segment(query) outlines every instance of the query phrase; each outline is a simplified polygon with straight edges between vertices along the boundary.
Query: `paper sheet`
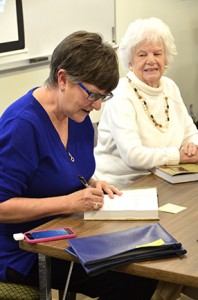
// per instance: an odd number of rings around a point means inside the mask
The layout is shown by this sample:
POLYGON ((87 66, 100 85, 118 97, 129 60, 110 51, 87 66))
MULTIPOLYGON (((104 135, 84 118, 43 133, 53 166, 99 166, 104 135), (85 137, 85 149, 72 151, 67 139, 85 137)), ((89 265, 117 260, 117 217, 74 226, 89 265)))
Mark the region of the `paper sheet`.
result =
POLYGON ((159 211, 161 211, 173 213, 177 213, 182 211, 187 208, 182 206, 181 206, 170 203, 168 203, 164 205, 160 207, 159 206, 159 211))

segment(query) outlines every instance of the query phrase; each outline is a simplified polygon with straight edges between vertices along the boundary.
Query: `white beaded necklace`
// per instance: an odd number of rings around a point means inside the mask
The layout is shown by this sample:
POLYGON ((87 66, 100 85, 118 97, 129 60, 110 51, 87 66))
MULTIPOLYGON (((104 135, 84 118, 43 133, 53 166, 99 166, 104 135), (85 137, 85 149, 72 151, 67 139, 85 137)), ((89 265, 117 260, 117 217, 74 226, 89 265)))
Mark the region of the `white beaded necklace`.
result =
POLYGON ((150 111, 148 107, 148 105, 145 99, 141 96, 136 87, 133 83, 130 78, 127 77, 128 81, 132 87, 136 94, 138 98, 141 102, 143 106, 144 110, 148 116, 149 116, 153 123, 155 127, 157 127, 160 131, 164 131, 164 129, 167 129, 169 125, 170 119, 169 114, 169 110, 168 97, 166 96, 164 97, 165 103, 165 120, 164 124, 158 123, 151 112, 150 111))

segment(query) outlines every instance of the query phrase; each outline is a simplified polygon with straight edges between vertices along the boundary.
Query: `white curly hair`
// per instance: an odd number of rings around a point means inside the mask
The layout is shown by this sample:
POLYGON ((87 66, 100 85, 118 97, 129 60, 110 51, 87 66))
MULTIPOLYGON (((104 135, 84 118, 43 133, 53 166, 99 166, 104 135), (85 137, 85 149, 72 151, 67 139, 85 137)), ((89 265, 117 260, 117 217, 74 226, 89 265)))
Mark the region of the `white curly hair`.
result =
POLYGON ((121 41, 119 47, 119 56, 122 61, 124 67, 127 71, 129 69, 129 65, 132 60, 133 56, 133 51, 136 46, 140 43, 144 41, 151 42, 156 42, 161 40, 164 46, 165 51, 166 63, 167 67, 173 60, 173 56, 178 54, 177 53, 175 42, 172 34, 168 26, 160 19, 153 17, 145 19, 138 19, 131 23, 130 24, 121 41))

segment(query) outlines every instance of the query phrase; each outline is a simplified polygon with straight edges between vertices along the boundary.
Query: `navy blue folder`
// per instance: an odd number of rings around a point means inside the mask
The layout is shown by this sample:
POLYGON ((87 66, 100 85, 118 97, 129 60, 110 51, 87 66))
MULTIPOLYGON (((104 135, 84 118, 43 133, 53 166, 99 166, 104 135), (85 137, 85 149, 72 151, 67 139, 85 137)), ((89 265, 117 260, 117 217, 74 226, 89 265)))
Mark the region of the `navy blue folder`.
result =
POLYGON ((112 268, 112 267, 121 265, 130 262, 138 262, 175 257, 181 257, 187 252, 177 240, 173 237, 158 223, 145 226, 139 226, 120 231, 98 235, 80 238, 71 239, 67 240, 71 247, 66 248, 65 250, 78 258, 88 275, 95 275, 112 268))

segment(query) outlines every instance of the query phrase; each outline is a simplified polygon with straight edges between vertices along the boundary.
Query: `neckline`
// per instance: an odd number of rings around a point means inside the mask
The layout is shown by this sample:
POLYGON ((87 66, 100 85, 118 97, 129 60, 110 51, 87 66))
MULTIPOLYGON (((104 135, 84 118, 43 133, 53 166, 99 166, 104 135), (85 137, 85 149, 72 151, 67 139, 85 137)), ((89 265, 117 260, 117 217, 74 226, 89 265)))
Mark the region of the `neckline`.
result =
POLYGON ((156 119, 152 113, 151 113, 146 100, 143 96, 144 95, 140 94, 136 86, 132 80, 127 76, 128 81, 130 85, 133 89, 137 97, 141 102, 144 110, 147 115, 150 119, 156 128, 160 130, 161 132, 165 132, 168 129, 170 120, 169 113, 169 108, 168 97, 164 95, 164 109, 165 119, 163 123, 159 123, 156 119))
POLYGON ((135 85, 138 89, 139 90, 144 93, 149 95, 150 96, 157 96, 161 93, 163 93, 164 86, 163 82, 163 78, 160 79, 159 86, 158 88, 155 88, 148 85, 143 82, 137 77, 136 76, 132 71, 129 71, 127 74, 127 78, 129 78, 135 85))

